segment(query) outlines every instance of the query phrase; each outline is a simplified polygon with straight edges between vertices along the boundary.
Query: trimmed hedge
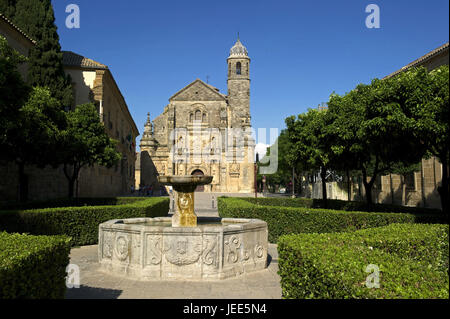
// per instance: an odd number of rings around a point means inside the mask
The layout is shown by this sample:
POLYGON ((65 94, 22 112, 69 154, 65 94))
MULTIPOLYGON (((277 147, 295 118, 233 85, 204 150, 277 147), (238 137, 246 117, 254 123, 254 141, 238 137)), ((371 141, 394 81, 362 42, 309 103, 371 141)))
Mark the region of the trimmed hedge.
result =
POLYGON ((279 259, 279 274, 281 278, 282 294, 284 299, 295 299, 312 298, 317 299, 378 298, 388 299, 425 298, 449 298, 449 275, 448 271, 449 257, 449 225, 393 224, 385 227, 368 229, 346 233, 322 234, 302 234, 281 236, 278 243, 279 259), (374 270, 365 271, 370 264, 380 267, 380 288, 366 288, 366 279, 374 270))
MULTIPOLYGON (((327 209, 350 211, 380 212, 393 213, 425 214, 443 214, 441 210, 437 209, 418 207, 413 207, 385 204, 373 204, 368 206, 366 202, 361 202, 337 200, 328 199, 327 202, 327 209)), ((276 198, 241 198, 244 200, 254 204, 265 206, 301 207, 310 208, 324 208, 324 201, 321 199, 297 198, 278 197, 276 198)))
POLYGON ((361 229, 385 226, 394 223, 441 223, 447 216, 442 215, 389 213, 344 211, 317 209, 302 207, 288 207, 257 205, 252 203, 248 198, 218 198, 218 207, 220 216, 224 218, 254 218, 263 220, 267 222, 269 231, 269 241, 275 243, 281 235, 296 233, 328 233, 353 231, 361 229))
POLYGON ((66 268, 69 263, 70 245, 70 238, 63 236, 34 236, 14 234, 0 233, 0 299, 60 299, 64 298, 66 290, 66 268))
POLYGON ((148 199, 148 197, 114 197, 112 198, 79 198, 67 199, 69 198, 56 199, 45 201, 34 201, 23 203, 12 202, 0 203, 0 210, 24 210, 39 209, 52 208, 71 207, 94 206, 103 206, 120 205, 129 204, 148 199))
POLYGON ((126 205, 106 206, 66 207, 17 211, 0 211, 0 231, 6 231, 10 233, 27 233, 35 235, 66 235, 72 237, 72 245, 77 246, 98 244, 98 228, 100 224, 109 220, 127 218, 152 217, 158 217, 167 216, 169 209, 169 198, 147 198, 149 199, 135 201, 126 205))

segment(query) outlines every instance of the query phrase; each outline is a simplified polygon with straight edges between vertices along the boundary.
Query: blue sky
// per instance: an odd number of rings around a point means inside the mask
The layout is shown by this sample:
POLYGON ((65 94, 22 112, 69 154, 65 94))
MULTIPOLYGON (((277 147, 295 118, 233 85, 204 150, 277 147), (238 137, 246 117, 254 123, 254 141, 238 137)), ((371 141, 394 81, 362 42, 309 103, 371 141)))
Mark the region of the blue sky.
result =
POLYGON ((140 0, 119 1, 101 0, 53 0, 57 25, 63 50, 70 50, 109 66, 122 92, 138 128, 142 132, 148 111, 153 118, 161 113, 172 95, 197 78, 204 80, 209 76, 210 83, 226 94, 227 57, 236 40, 238 32, 252 59, 251 72, 251 99, 252 125, 256 128, 285 128, 284 118, 301 113, 326 101, 333 91, 339 94, 347 92, 360 83, 368 83, 372 78, 385 76, 441 45, 449 41, 449 0, 414 1, 410 0, 348 0, 286 1, 282 0, 222 1, 202 0, 166 1, 140 0), (67 4, 78 4, 81 12, 81 29, 68 29, 65 25, 67 4), (381 25, 379 29, 366 29, 366 6, 373 3, 380 7, 381 25))

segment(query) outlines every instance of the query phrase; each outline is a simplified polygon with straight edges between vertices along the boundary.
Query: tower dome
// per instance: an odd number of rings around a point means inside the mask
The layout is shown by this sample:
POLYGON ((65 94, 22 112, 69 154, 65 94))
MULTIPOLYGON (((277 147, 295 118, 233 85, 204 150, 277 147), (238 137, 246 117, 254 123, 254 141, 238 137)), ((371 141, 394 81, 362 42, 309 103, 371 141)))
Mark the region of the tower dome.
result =
POLYGON ((245 46, 241 43, 239 37, 238 39, 234 46, 231 48, 230 53, 230 57, 246 57, 248 56, 248 52, 245 46))

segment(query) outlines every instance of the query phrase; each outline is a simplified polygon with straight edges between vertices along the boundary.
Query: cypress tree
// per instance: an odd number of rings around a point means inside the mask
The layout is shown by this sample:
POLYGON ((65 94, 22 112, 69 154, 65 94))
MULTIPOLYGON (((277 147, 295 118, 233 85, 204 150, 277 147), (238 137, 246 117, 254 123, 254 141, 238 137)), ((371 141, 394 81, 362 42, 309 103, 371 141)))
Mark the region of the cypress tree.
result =
POLYGON ((10 7, 9 12, 15 12, 11 20, 28 35, 32 38, 37 41, 36 47, 30 50, 29 65, 28 84, 32 86, 49 87, 53 97, 58 99, 63 107, 68 108, 72 107, 73 101, 73 94, 70 76, 66 76, 63 67, 63 55, 59 41, 53 8, 50 0, 0 0, 3 3, 8 3, 9 7, 15 6, 14 10, 10 7))
POLYGON ((13 19, 13 18, 15 15, 15 8, 17 0, 0 0, 0 13, 9 18, 9 19, 13 19))

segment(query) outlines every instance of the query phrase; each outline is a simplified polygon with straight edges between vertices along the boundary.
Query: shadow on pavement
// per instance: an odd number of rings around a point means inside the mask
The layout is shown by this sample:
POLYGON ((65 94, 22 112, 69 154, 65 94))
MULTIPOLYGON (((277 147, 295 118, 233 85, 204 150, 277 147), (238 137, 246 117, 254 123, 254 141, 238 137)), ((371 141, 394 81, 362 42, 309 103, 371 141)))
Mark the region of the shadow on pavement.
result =
POLYGON ((123 291, 119 290, 99 288, 90 287, 82 285, 81 284, 80 288, 67 289, 65 299, 117 299, 121 295, 123 291))

